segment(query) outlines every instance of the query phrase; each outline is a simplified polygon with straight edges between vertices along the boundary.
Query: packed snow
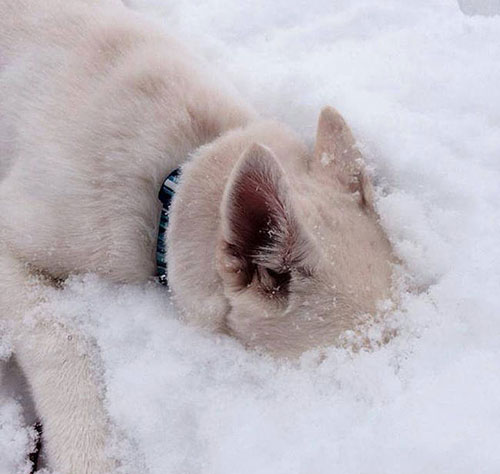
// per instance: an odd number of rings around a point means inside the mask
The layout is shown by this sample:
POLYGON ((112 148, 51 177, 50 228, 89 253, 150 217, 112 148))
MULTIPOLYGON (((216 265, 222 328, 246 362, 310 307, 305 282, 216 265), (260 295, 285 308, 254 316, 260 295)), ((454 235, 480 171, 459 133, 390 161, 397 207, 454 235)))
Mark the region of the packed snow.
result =
MULTIPOLYGON (((116 426, 114 448, 123 460, 123 472, 206 474, 493 473, 500 473, 500 72, 500 14, 500 1, 488 0, 384 0, 307 0, 203 0, 128 0, 129 6, 150 15, 213 62, 262 113, 285 121, 312 145, 318 111, 324 104, 332 104, 346 117, 361 145, 376 183, 378 212, 401 263, 399 305, 382 324, 366 329, 376 343, 385 325, 395 333, 391 341, 357 353, 337 348, 305 354, 299 362, 280 362, 242 348, 236 341, 190 328, 179 321, 164 289, 157 286, 113 286, 92 276, 73 279, 46 304, 76 321, 97 344, 105 373, 107 407, 116 426)), ((0 389, 0 474, 28 473, 27 455, 34 440, 24 397, 16 391, 9 368, 0 389)), ((0 359, 8 360, 10 348, 7 336, 0 340, 0 359)))

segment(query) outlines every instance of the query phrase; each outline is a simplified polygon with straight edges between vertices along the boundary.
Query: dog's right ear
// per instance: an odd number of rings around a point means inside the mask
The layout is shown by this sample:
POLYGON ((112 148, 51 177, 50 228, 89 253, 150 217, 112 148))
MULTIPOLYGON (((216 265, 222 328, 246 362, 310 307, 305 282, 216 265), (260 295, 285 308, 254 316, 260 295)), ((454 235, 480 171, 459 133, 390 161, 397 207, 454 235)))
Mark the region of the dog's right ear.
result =
POLYGON ((218 269, 225 285, 236 291, 243 289, 251 284, 257 285, 263 294, 269 293, 277 297, 286 295, 291 268, 299 258, 304 246, 302 235, 290 201, 290 192, 283 170, 272 151, 261 145, 253 144, 242 156, 233 171, 226 186, 221 206, 222 236, 218 259, 218 269))
POLYGON ((373 193, 371 183, 366 172, 362 156, 356 145, 355 140, 349 127, 342 116, 333 107, 327 106, 321 111, 318 123, 315 147, 315 166, 319 173, 330 173, 345 191, 353 193, 357 192, 360 196, 362 205, 369 210, 373 209, 373 193))

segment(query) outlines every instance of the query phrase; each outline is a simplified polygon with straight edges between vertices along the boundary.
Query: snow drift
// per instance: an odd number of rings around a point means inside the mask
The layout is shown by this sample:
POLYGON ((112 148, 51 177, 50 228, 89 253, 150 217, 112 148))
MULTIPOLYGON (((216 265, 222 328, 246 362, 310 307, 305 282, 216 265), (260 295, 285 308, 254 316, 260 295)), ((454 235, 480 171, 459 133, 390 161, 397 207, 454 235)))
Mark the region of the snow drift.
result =
MULTIPOLYGON (((162 287, 115 287, 91 276, 73 280, 47 304, 78 322, 97 343, 104 368, 108 408, 118 430, 113 448, 121 453, 124 472, 207 474, 416 473, 495 473, 500 472, 500 247, 500 16, 477 16, 500 12, 495 1, 410 0, 406 1, 289 0, 242 2, 226 0, 186 1, 130 0, 131 7, 144 11, 208 57, 262 113, 290 123, 311 144, 317 115, 322 105, 332 104, 346 117, 361 145, 377 185, 377 206, 384 226, 402 263, 400 304, 386 322, 396 333, 389 343, 358 353, 332 348, 326 354, 308 353, 297 363, 282 363, 245 350, 235 341, 196 331, 179 322, 162 287)), ((5 380, 0 390, 0 474, 26 473, 26 455, 33 443, 33 433, 23 419, 20 399, 5 380)), ((0 339, 0 358, 8 359, 9 338, 0 339)), ((377 342, 381 328, 375 325, 368 332, 377 342)))

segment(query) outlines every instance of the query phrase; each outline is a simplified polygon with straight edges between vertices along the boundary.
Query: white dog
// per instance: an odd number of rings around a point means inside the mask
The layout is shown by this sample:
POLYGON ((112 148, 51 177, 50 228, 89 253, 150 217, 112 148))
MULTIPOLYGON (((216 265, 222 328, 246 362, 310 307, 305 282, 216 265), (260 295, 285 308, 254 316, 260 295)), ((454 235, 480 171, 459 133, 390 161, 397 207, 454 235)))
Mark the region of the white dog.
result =
POLYGON ((75 273, 94 272, 116 282, 144 282, 156 274, 155 254, 161 204, 157 195, 166 176, 185 162, 171 210, 168 231, 168 280, 181 315, 196 324, 231 334, 249 347, 261 347, 278 355, 294 356, 311 347, 338 343, 340 335, 377 311, 377 301, 388 297, 391 284, 391 248, 374 214, 371 187, 349 128, 335 110, 325 107, 320 117, 314 154, 310 152, 287 127, 260 117, 205 65, 158 29, 116 1, 50 0, 0 0, 0 319, 13 328, 15 354, 29 382, 44 431, 44 444, 49 465, 64 474, 112 472, 114 463, 105 450, 110 427, 86 341, 59 316, 36 312, 48 289, 75 273))

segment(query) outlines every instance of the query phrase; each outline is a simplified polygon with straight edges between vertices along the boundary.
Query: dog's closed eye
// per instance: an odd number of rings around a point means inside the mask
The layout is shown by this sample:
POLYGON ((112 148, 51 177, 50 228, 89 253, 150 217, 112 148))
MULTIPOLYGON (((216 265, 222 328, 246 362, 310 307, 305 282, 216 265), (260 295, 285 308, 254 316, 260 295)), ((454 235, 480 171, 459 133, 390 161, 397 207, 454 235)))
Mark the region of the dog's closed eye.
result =
POLYGON ((291 271, 287 269, 283 269, 278 271, 262 266, 257 266, 256 270, 256 274, 263 292, 268 296, 278 298, 287 298, 289 291, 289 285, 291 278, 291 271))

